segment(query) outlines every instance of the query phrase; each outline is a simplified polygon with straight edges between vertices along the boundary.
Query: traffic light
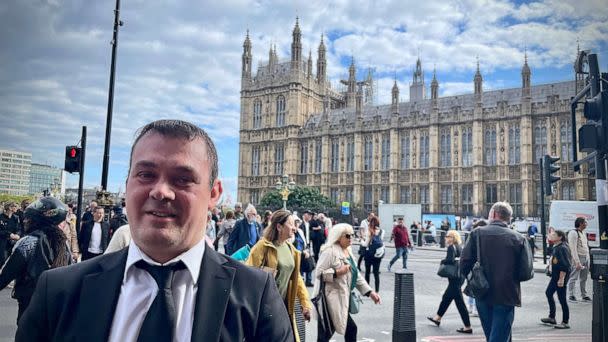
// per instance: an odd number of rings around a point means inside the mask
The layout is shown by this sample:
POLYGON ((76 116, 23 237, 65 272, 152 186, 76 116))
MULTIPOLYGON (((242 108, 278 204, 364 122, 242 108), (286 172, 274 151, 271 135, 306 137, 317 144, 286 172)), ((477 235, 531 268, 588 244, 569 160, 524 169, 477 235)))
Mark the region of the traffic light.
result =
POLYGON ((80 172, 81 167, 81 148, 76 146, 66 146, 65 163, 64 168, 66 172, 74 173, 75 172, 80 172))
POLYGON ((561 169, 557 166, 553 164, 561 159, 556 157, 552 157, 549 155, 545 155, 543 162, 543 173, 544 179, 545 195, 552 195, 552 184, 560 180, 562 178, 552 175, 561 169))

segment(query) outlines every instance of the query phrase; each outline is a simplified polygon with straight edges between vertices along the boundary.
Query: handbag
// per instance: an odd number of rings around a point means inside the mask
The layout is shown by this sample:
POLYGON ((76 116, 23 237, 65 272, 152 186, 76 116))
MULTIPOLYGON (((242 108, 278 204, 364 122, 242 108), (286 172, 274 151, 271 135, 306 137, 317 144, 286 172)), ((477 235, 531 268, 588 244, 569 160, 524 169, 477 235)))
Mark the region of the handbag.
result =
POLYGON ((518 279, 520 282, 527 281, 533 278, 534 276, 533 259, 532 250, 528 242, 524 241, 523 247, 520 256, 518 268, 518 279))
POLYGON ((248 244, 245 244, 245 245, 232 254, 231 257, 238 261, 244 262, 249 256, 251 248, 248 244))
POLYGON ((375 253, 374 256, 376 258, 382 258, 385 254, 385 247, 383 246, 381 246, 377 248, 375 253))
POLYGON ((349 313, 351 314, 355 314, 359 313, 360 309, 360 305, 364 302, 363 301, 360 294, 354 289, 353 289, 350 294, 349 301, 349 313))
POLYGON ((454 263, 455 264, 441 264, 437 272, 437 275, 444 278, 453 279, 457 279, 460 277, 458 264, 454 263))
POLYGON ((315 269, 316 265, 314 258, 311 254, 305 251, 303 251, 301 255, 302 255, 301 261, 300 264, 300 270, 303 272, 307 273, 312 271, 315 269), (307 254, 308 256, 305 255, 307 254))
POLYGON ((318 324, 318 339, 323 340, 329 340, 334 333, 335 333, 335 329, 330 315, 329 310, 327 299, 325 291, 325 282, 321 280, 319 292, 311 301, 313 304, 317 316, 318 324))
POLYGON ((483 298, 489 290, 490 286, 488 281, 485 275, 483 267, 481 263, 480 256, 480 250, 481 228, 478 235, 476 244, 477 250, 477 260, 473 267, 471 271, 467 276, 467 284, 465 288, 464 292, 467 296, 479 299, 483 298))

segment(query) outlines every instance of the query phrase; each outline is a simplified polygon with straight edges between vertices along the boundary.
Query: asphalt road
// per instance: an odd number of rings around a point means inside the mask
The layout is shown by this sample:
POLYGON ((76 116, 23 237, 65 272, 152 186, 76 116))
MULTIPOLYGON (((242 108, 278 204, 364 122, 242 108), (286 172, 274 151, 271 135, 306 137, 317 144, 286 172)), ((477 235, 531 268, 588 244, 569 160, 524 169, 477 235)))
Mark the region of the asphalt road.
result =
MULTIPOLYGON (((463 335, 455 332, 462 324, 455 306, 451 305, 443 319, 440 327, 435 327, 425 317, 435 313, 439 305, 442 293, 447 285, 447 281, 435 275, 440 261, 444 256, 445 251, 417 250, 409 255, 408 270, 414 273, 416 332, 417 340, 430 342, 467 341, 485 341, 478 318, 471 317, 474 335, 463 335)), ((570 303, 571 316, 570 323, 572 329, 559 331, 541 324, 539 319, 549 314, 544 292, 549 278, 538 272, 533 279, 522 284, 522 308, 516 308, 513 329, 513 341, 591 341, 592 304, 570 303)), ((370 299, 365 298, 359 314, 355 315, 354 319, 358 326, 358 341, 392 341, 394 286, 394 273, 387 272, 386 267, 395 250, 387 247, 387 254, 383 260, 381 268, 381 290, 382 304, 375 306, 370 299)), ((16 301, 10 298, 10 289, 0 290, 0 342, 12 341, 16 330, 15 321, 17 309, 16 301)), ((307 341, 316 341, 316 321, 307 324, 307 341)), ((334 341, 343 341, 343 337, 335 334, 334 341)), ((591 291, 591 281, 587 281, 588 291, 591 291)), ((558 303, 558 319, 562 318, 558 303)), ((401 265, 399 260, 395 266, 401 265)))

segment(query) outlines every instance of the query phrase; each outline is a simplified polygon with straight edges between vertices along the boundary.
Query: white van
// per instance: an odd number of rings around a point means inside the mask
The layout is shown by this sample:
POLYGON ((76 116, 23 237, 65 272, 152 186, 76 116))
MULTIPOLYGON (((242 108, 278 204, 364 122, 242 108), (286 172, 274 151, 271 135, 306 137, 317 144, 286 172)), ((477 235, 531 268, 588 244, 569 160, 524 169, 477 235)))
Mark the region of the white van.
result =
POLYGON ((572 229, 575 229, 574 224, 577 217, 582 217, 586 219, 588 223, 587 227, 585 230, 588 239, 589 247, 599 247, 599 232, 598 209, 597 203, 594 201, 575 201, 555 200, 551 202, 550 207, 548 227, 550 227, 567 232, 572 229))

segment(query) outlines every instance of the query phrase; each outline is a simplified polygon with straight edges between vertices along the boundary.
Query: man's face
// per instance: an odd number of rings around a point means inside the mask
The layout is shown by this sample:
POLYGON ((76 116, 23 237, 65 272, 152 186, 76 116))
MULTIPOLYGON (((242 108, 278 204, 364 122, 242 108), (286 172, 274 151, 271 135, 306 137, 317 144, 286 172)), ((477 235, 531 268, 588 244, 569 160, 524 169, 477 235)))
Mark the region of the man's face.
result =
POLYGON ((251 210, 247 212, 247 219, 250 223, 255 221, 257 217, 257 211, 255 209, 251 209, 251 210))
POLYGON ((582 231, 587 228, 587 224, 588 224, 586 220, 582 222, 579 227, 580 227, 581 232, 582 231))
POLYGON ((102 207, 97 207, 94 212, 93 217, 94 215, 94 221, 96 222, 100 222, 103 220, 104 214, 104 208, 102 207))
POLYGON ((235 206, 235 213, 239 213, 242 212, 242 207, 238 206, 235 206))
POLYGON ((303 219, 308 222, 309 220, 310 222, 311 217, 312 217, 310 213, 306 213, 303 215, 303 219))
POLYGON ((98 206, 97 203, 98 202, 93 201, 89 204, 91 205, 89 206, 91 211, 94 212, 96 207, 98 206))
POLYGON ((209 184, 210 164, 204 142, 198 138, 192 141, 178 138, 166 137, 157 133, 149 133, 140 139, 133 151, 130 170, 126 187, 126 203, 129 210, 129 220, 132 236, 138 247, 158 262, 165 262, 191 248, 203 238, 207 222, 207 212, 215 206, 222 192, 221 182, 216 180, 211 188, 209 184))

